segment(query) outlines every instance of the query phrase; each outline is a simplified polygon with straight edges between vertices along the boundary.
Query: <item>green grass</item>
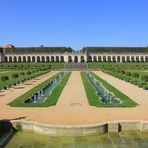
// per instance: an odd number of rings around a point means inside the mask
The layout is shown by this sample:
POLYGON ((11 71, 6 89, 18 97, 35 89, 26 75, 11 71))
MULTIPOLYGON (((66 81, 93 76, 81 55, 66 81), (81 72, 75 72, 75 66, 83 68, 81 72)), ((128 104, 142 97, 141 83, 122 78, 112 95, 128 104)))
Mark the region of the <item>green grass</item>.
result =
POLYGON ((53 69, 64 69, 64 63, 62 62, 41 62, 37 63, 21 62, 12 62, 10 63, 0 63, 0 69, 4 70, 5 69, 9 69, 7 70, 11 69, 16 70, 14 69, 19 69, 23 70, 24 69, 25 71, 26 67, 28 69, 47 69, 45 68, 50 69, 48 68, 53 69))
POLYGON ((138 104, 131 99, 127 96, 114 87, 104 80, 99 77, 93 73, 92 73, 96 79, 100 81, 103 85, 105 87, 111 92, 113 92, 117 98, 118 98, 122 101, 124 101, 120 104, 115 104, 109 105, 111 104, 106 104, 106 105, 101 103, 99 100, 99 99, 95 92, 95 88, 93 86, 90 82, 89 80, 83 72, 81 72, 81 77, 82 75, 83 82, 87 96, 88 100, 90 105, 98 107, 134 107, 138 105, 138 104))
POLYGON ((24 94, 8 104, 13 107, 47 107, 51 106, 56 105, 57 101, 65 86, 69 78, 71 73, 69 73, 63 78, 62 82, 61 82, 56 86, 52 92, 52 93, 44 103, 40 104, 32 104, 24 103, 25 100, 31 96, 37 91, 41 89, 56 77, 59 73, 50 78, 46 80, 29 91, 24 94))
POLYGON ((138 71, 144 70, 148 70, 148 63, 144 63, 140 62, 142 63, 137 62, 133 62, 132 64, 132 62, 128 63, 121 63, 107 62, 90 62, 92 63, 88 63, 88 68, 91 69, 98 69, 96 70, 100 69, 109 68, 126 69, 132 69, 138 71))

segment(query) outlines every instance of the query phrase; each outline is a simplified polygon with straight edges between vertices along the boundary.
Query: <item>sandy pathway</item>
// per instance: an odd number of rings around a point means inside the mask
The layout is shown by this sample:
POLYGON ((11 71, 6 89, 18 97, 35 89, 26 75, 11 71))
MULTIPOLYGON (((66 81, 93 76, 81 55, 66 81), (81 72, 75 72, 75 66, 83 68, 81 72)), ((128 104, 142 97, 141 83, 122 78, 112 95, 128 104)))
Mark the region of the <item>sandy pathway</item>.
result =
POLYGON ((0 107, 4 107, 5 106, 6 108, 6 104, 7 104, 11 101, 20 96, 23 94, 36 86, 50 77, 51 77, 57 73, 58 72, 52 72, 48 73, 38 77, 26 82, 10 88, 4 91, 1 91, 0 94, 0 107))
MULTIPOLYGON (((0 114, 0 119, 7 119, 21 117, 26 116, 25 120, 35 121, 44 123, 65 125, 84 124, 91 124, 108 121, 117 120, 148 120, 148 91, 143 90, 133 85, 113 77, 109 75, 99 71, 96 72, 96 74, 107 81, 127 95, 135 100, 140 105, 133 108, 100 108, 89 106, 84 88, 80 74, 80 72, 72 72, 72 73, 58 101, 56 106, 45 108, 18 108, 10 107, 6 105, 9 101, 14 99, 18 95, 19 95, 20 91, 27 91, 30 86, 28 85, 22 86, 26 88, 21 90, 16 89, 12 92, 9 89, 6 95, 8 96, 4 98, 0 96, 0 105, 1 109, 0 114), (10 95, 11 92, 14 96, 12 98, 12 94, 10 95)), ((38 83, 44 80, 48 77, 48 75, 36 80, 39 82, 26 82, 29 83, 38 83)), ((53 71, 50 75, 55 74, 53 71)))
POLYGON ((72 73, 60 97, 58 102, 57 103, 57 107, 63 107, 65 108, 73 106, 87 106, 87 107, 89 106, 88 102, 86 98, 87 98, 83 84, 81 77, 80 72, 72 72, 72 73))

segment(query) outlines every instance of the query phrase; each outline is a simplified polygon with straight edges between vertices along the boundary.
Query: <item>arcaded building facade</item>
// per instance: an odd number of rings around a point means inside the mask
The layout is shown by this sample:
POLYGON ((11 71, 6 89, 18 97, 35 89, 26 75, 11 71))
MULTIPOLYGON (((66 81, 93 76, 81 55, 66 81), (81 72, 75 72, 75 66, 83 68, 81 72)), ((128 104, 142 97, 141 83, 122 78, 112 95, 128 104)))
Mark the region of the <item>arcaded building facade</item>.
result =
POLYGON ((7 53, 5 54, 1 48, 0 51, 0 62, 64 62, 66 63, 71 62, 75 63, 88 62, 131 62, 129 61, 134 62, 132 61, 139 62, 148 62, 148 53, 106 53, 108 52, 104 53, 91 53, 75 52, 56 53, 32 53, 26 54, 22 53, 22 54, 13 53, 9 54, 7 53))

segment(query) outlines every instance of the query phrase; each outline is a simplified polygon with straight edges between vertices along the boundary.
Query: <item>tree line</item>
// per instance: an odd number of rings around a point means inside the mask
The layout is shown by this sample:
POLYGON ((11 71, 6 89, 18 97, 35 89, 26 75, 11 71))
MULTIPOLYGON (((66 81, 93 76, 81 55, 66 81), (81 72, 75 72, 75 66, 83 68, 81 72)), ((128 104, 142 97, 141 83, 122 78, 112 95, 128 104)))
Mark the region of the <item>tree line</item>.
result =
POLYGON ((120 53, 118 52, 125 53, 148 53, 148 47, 85 47, 80 51, 85 52, 92 53, 103 52, 101 53, 105 52, 114 53, 120 53))
POLYGON ((22 47, 18 48, 7 48, 5 49, 5 53, 19 53, 17 54, 25 53, 23 54, 27 53, 25 54, 32 53, 60 53, 69 52, 73 52, 73 49, 70 47, 22 47))

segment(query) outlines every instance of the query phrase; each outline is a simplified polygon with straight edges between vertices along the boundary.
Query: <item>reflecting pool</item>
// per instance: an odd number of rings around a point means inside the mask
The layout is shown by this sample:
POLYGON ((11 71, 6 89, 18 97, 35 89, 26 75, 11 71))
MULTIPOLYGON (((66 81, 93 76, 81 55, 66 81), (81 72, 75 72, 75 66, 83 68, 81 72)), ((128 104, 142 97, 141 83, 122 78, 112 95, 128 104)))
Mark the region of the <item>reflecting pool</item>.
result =
POLYGON ((116 98, 116 97, 113 93, 108 91, 102 84, 103 83, 101 83, 89 72, 85 72, 86 75, 89 80, 95 89, 97 95, 101 103, 106 104, 117 104, 121 103, 120 99, 116 98))
POLYGON ((52 148, 113 148, 117 147, 122 148, 126 147, 127 148, 147 148, 148 146, 148 132, 138 132, 132 131, 128 132, 112 133, 108 133, 95 136, 74 137, 53 137, 45 135, 43 135, 32 132, 22 131, 24 132, 17 132, 13 137, 9 143, 7 144, 6 148, 52 148))

